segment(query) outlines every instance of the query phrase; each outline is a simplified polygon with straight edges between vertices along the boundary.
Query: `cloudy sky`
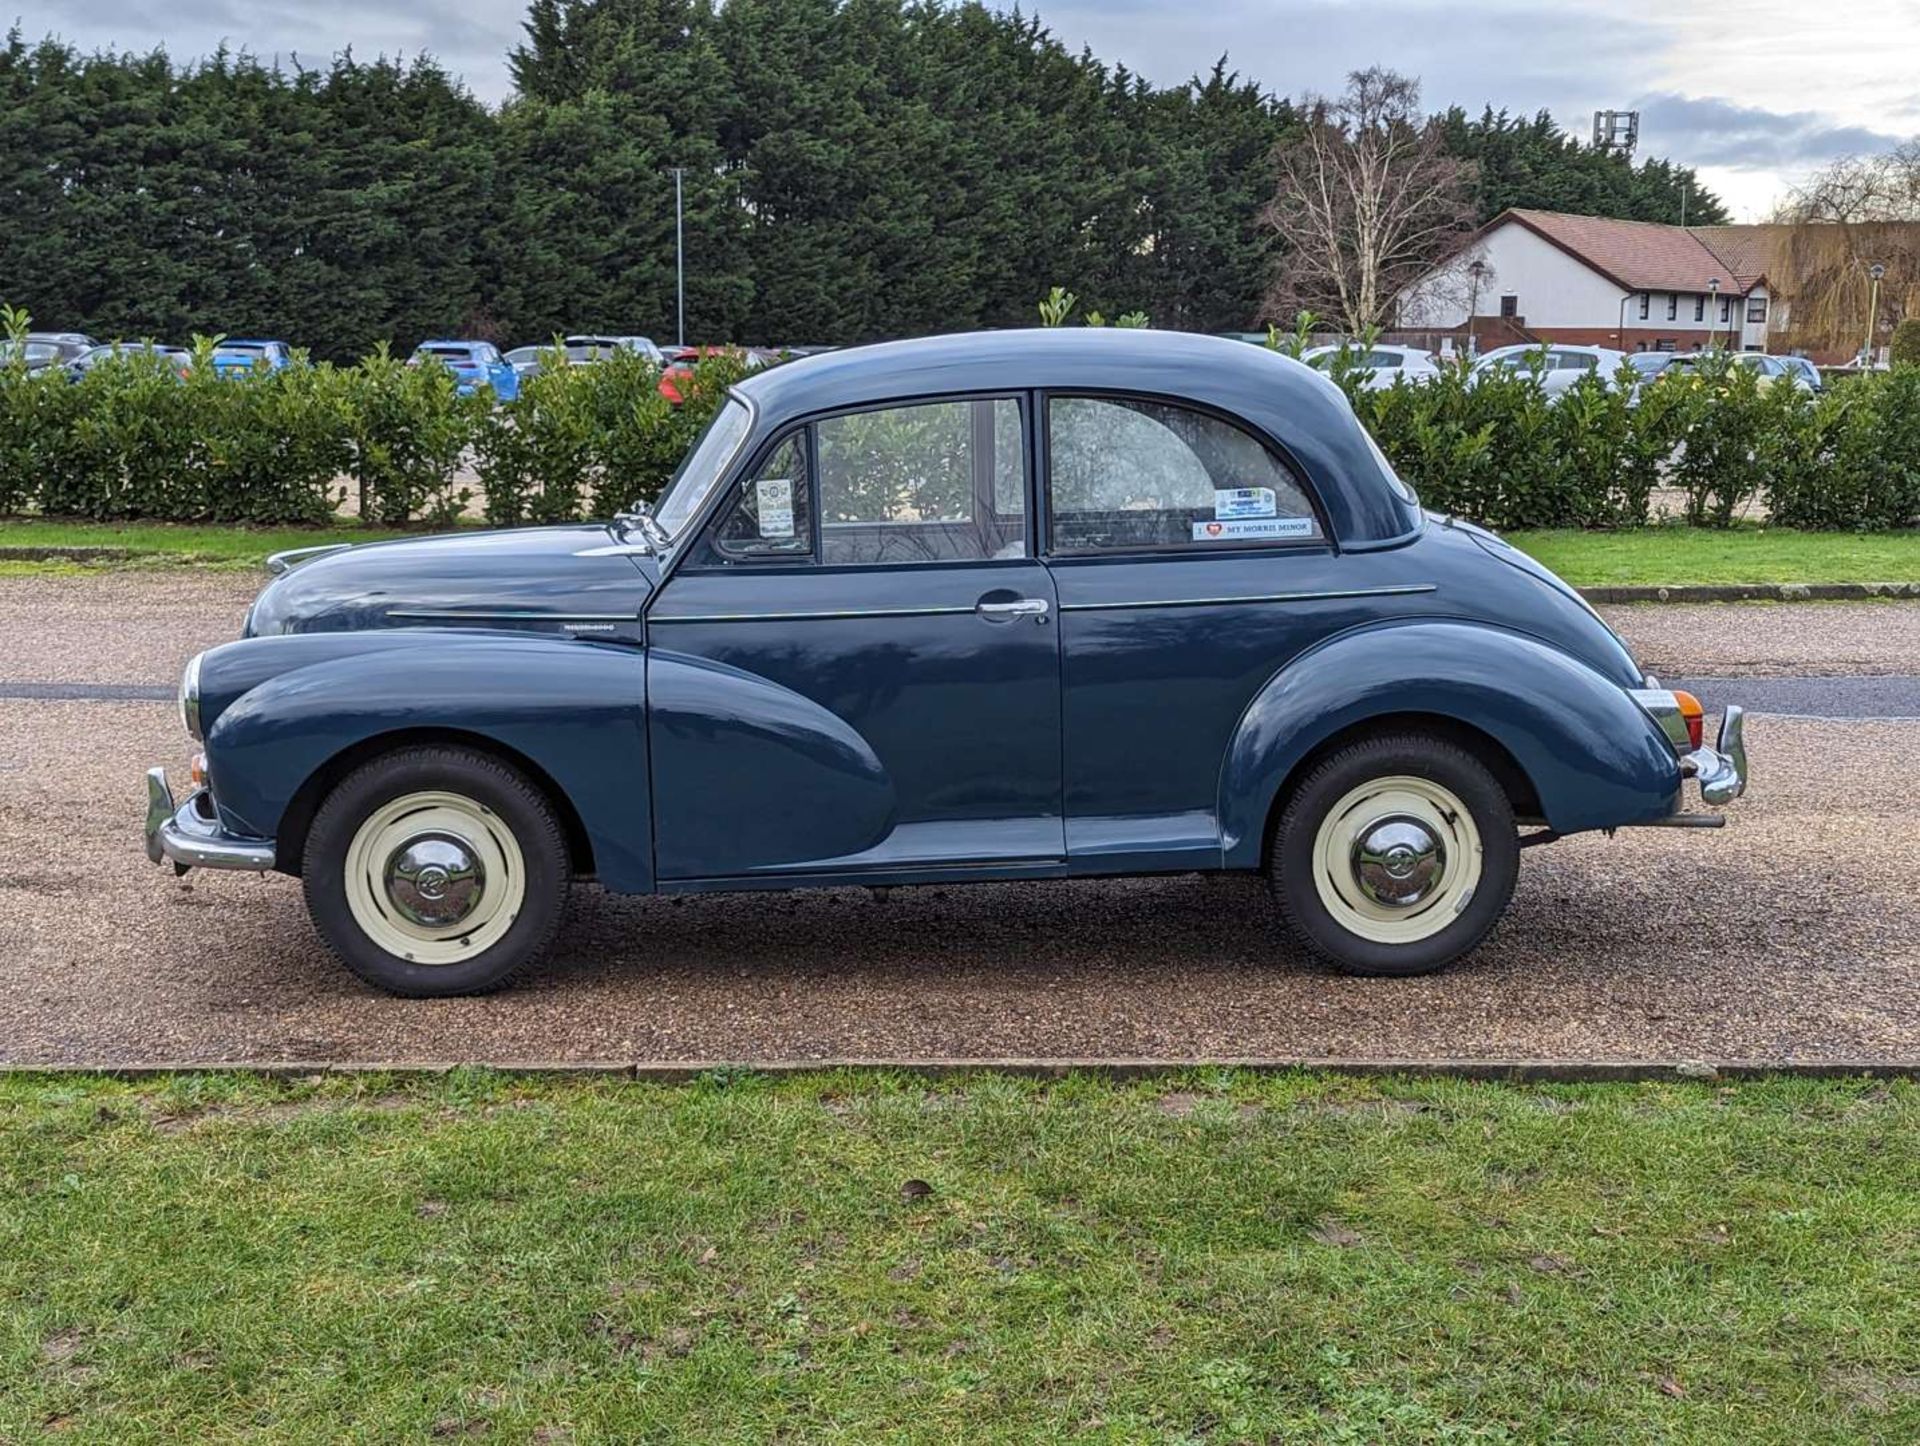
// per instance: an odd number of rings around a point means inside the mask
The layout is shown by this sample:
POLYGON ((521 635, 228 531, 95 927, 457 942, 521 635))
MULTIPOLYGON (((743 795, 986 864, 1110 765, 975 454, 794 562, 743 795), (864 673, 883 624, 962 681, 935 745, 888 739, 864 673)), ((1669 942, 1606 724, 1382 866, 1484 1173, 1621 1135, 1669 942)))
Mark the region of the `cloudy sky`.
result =
MULTIPOLYGON (((1741 219, 1758 219, 1794 180, 1835 155, 1879 149, 1920 133, 1920 0, 1208 0, 1203 5, 1167 0, 1026 0, 1060 38, 1167 84, 1208 68, 1218 56, 1280 94, 1337 89, 1344 71, 1377 63, 1422 77, 1429 105, 1492 103, 1520 113, 1547 107, 1567 126, 1585 135, 1596 107, 1640 109, 1643 151, 1695 165, 1741 219)), ((177 56, 200 55, 222 42, 264 57, 293 55, 317 62, 350 45, 360 54, 432 52, 490 101, 508 93, 504 54, 517 39, 525 0, 93 0, 15 0, 10 8, 29 37, 54 32, 87 48, 146 49, 162 43, 177 56)))

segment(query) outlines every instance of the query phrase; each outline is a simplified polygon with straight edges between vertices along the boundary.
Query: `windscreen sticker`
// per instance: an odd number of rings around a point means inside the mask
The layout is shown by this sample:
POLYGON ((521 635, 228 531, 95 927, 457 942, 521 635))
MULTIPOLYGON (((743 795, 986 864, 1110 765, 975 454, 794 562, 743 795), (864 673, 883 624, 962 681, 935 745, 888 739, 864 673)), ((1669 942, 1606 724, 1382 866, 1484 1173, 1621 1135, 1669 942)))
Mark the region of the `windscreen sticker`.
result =
POLYGON ((1242 518, 1192 522, 1192 541, 1227 540, 1308 538, 1314 534, 1314 524, 1312 518, 1242 518))
POLYGON ((1265 487, 1215 489, 1214 496, 1215 517, 1220 519, 1274 518, 1277 514, 1277 497, 1274 489, 1265 487))
POLYGON ((792 501, 792 481, 785 478, 764 478, 756 481, 756 507, 759 535, 763 538, 791 538, 796 534, 792 501))

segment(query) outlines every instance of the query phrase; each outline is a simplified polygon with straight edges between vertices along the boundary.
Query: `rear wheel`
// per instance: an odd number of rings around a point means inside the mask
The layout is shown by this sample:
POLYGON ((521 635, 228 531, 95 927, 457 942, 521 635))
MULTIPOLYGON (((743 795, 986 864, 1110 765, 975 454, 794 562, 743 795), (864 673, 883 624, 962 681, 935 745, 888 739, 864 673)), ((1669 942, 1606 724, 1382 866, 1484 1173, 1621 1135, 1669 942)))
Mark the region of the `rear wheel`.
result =
POLYGON ((332 951, 360 978, 390 992, 419 998, 478 993, 502 987, 537 960, 552 941, 563 915, 570 877, 564 834, 545 795, 509 765, 482 752, 454 747, 407 748, 374 760, 352 773, 327 796, 309 833, 303 867, 308 912, 332 951))
POLYGON ((1272 840, 1270 878, 1284 917, 1294 937, 1316 954, 1351 974, 1404 976, 1434 971, 1473 949, 1495 925, 1511 898, 1518 867, 1518 843, 1511 804, 1500 784, 1470 752, 1432 737, 1412 733, 1365 740, 1342 748, 1317 764, 1292 792, 1272 840))

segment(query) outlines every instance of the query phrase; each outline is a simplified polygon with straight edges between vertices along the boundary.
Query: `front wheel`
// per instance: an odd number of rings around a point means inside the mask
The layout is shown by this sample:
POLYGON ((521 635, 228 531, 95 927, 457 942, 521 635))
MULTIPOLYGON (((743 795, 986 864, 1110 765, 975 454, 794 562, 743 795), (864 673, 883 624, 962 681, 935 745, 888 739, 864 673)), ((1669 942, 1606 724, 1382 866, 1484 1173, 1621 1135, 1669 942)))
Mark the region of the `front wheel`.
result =
POLYGON ((1350 974, 1407 976, 1437 970, 1475 948, 1499 920, 1511 897, 1518 870, 1518 841, 1511 804, 1499 782, 1476 757, 1451 743, 1415 733, 1369 739, 1342 748, 1317 764, 1295 788, 1280 818, 1271 847, 1270 877, 1284 918, 1295 937, 1314 953, 1350 974))
POLYGON ((379 757, 351 773, 328 794, 309 831, 303 865, 306 900, 314 924, 337 957, 360 978, 386 991, 414 998, 481 993, 502 987, 537 960, 551 942, 563 916, 570 879, 566 841, 548 799, 517 771, 485 753, 458 747, 417 747, 379 757))

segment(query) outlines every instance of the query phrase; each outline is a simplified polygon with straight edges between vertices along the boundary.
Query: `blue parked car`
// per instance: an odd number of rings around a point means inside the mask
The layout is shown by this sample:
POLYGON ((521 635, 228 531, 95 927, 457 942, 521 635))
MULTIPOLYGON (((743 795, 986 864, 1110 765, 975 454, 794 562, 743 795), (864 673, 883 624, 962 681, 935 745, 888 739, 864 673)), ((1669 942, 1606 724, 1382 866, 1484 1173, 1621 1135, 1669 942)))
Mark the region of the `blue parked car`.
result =
POLYGON ((230 339, 218 344, 212 353, 212 364, 217 375, 224 376, 247 373, 257 368, 273 371, 283 370, 292 364, 292 349, 286 342, 276 340, 230 339))
POLYGON ((520 375, 492 343, 477 341, 437 340, 422 342, 408 362, 415 366, 436 362, 446 366, 454 373, 458 395, 470 395, 484 387, 489 388, 498 401, 517 399, 520 375))
POLYGON ((1264 873, 1299 944, 1351 972, 1413 975, 1472 950, 1507 907, 1523 848, 1598 828, 1719 825, 1719 814, 1683 811, 1686 789, 1724 805, 1747 783, 1740 710, 1729 706, 1715 747, 1703 743, 1700 703, 1645 676, 1619 638, 1553 574, 1478 527, 1424 513, 1325 376, 1269 351, 1195 335, 1081 329, 960 335, 841 351, 754 373, 732 392, 657 503, 606 522, 282 553, 238 640, 192 659, 179 695, 200 785, 177 803, 161 769, 149 774, 148 852, 173 864, 299 875, 318 932, 354 973, 397 994, 446 996, 500 986, 554 941, 571 883, 588 877, 619 893, 666 893, 1207 871, 1264 873))

